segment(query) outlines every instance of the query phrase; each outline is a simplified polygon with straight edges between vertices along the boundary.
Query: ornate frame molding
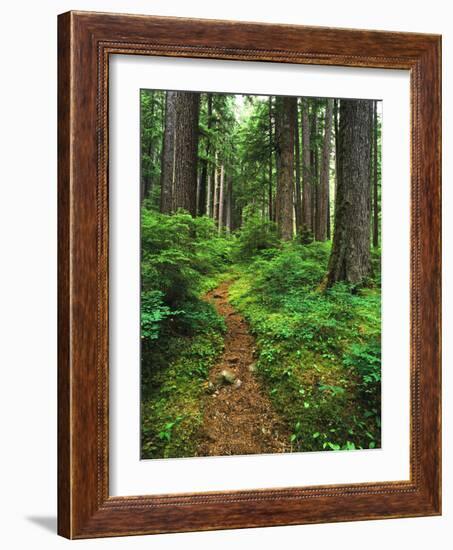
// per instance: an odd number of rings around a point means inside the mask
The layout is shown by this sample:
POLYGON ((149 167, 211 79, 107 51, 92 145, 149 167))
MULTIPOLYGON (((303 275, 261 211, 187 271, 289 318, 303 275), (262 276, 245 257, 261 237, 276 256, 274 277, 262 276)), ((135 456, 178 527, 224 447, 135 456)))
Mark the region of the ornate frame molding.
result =
POLYGON ((440 394, 440 226, 441 144, 440 37, 432 35, 201 20, 76 12, 59 15, 59 367, 59 534, 75 538, 338 521, 440 514, 440 394), (411 471, 410 481, 226 492, 110 498, 108 488, 108 69, 111 54, 184 57, 405 69, 411 73, 411 471))

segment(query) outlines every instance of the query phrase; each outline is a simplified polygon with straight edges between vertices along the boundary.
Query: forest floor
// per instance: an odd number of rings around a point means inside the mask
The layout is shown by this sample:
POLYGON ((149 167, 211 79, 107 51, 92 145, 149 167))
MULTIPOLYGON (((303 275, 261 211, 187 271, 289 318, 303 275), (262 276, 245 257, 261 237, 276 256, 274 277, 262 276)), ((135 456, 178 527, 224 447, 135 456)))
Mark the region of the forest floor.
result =
POLYGON ((141 457, 145 459, 365 449, 381 448, 380 405, 380 341, 381 327, 380 304, 380 249, 372 251, 373 276, 364 288, 352 288, 343 282, 321 292, 320 283, 325 279, 332 243, 280 243, 256 221, 236 236, 220 234, 212 221, 204 217, 193 218, 184 213, 167 216, 143 209, 142 236, 143 241, 141 330, 142 344, 141 397, 141 457))
POLYGON ((276 413, 268 397, 255 376, 255 341, 248 328, 247 322, 233 307, 229 301, 229 290, 232 280, 222 282, 217 288, 205 294, 205 299, 213 304, 219 314, 225 319, 226 329, 223 353, 210 372, 208 382, 211 393, 205 400, 204 409, 204 420, 201 428, 197 456, 238 455, 287 452, 289 448, 289 429, 276 413))

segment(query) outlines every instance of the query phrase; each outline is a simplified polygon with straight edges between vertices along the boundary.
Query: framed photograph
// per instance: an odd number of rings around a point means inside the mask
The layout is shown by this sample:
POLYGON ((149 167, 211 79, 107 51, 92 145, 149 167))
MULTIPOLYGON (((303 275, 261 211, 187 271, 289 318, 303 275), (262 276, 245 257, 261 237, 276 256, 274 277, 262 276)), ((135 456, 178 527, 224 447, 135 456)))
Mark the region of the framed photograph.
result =
POLYGON ((58 531, 67 538, 80 538, 436 515, 441 514, 440 243, 441 181, 441 38, 435 35, 79 12, 59 15, 58 195, 59 211, 58 531))

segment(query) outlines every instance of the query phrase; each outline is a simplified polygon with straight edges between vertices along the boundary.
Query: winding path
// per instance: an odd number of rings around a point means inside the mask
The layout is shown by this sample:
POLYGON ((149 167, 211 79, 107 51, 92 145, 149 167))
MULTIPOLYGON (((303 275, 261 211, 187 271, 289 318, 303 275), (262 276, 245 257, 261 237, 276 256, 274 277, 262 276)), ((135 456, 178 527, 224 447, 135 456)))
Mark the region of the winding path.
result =
POLYGON ((255 342, 243 317, 235 311, 228 299, 231 281, 227 281, 206 295, 206 299, 212 303, 225 320, 227 328, 223 355, 211 371, 209 378, 212 392, 206 399, 204 410, 204 421, 201 432, 198 456, 238 455, 285 452, 289 450, 289 432, 275 412, 268 397, 263 391, 254 374, 254 360, 255 342), (235 382, 219 381, 222 377, 221 372, 226 370, 234 376, 235 382))

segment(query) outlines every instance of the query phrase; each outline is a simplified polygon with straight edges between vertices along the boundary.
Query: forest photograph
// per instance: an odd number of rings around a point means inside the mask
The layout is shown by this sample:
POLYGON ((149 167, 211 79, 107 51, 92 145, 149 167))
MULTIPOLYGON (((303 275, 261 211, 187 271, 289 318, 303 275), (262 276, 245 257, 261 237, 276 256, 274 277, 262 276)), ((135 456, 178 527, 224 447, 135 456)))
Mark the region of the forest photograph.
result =
POLYGON ((141 355, 141 459, 155 459, 302 452, 355 451, 381 448, 381 148, 382 100, 256 95, 141 89, 140 93, 141 285, 140 313, 141 355))

